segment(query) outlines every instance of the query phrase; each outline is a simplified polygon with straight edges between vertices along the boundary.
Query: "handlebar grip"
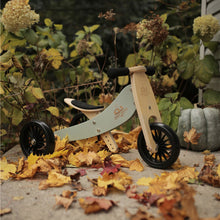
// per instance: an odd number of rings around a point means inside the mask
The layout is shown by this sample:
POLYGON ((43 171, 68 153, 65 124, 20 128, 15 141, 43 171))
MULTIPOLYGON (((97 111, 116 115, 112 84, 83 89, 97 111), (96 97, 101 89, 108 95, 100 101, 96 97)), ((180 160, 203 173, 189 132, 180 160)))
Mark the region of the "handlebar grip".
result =
POLYGON ((107 74, 109 78, 113 79, 118 77, 119 76, 124 76, 129 75, 129 68, 125 67, 123 68, 112 68, 108 70, 107 74))
MULTIPOLYGON (((128 69, 130 68, 124 67, 122 68, 113 68, 109 69, 107 73, 108 77, 112 79, 116 78, 120 76, 124 76, 129 75, 130 70, 128 69)), ((145 69, 146 67, 146 71, 145 73, 149 76, 151 76, 155 74, 155 68, 152 66, 146 66, 145 69)))
POLYGON ((147 69, 146 74, 149 76, 153 76, 155 73, 155 68, 152 66, 146 66, 146 71, 147 69))

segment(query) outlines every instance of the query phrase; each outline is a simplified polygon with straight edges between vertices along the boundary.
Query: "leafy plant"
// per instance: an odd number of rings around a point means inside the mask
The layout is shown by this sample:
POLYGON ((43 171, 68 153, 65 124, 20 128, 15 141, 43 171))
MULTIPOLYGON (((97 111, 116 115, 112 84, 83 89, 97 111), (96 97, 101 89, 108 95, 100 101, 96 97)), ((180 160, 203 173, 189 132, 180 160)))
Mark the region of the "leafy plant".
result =
POLYGON ((182 109, 193 108, 193 106, 191 102, 187 99, 185 97, 181 97, 178 100, 179 94, 178 92, 175 93, 167 93, 164 98, 162 98, 159 102, 158 106, 161 113, 161 115, 163 122, 171 127, 174 131, 177 130, 178 126, 179 116, 181 115, 181 111, 182 109))

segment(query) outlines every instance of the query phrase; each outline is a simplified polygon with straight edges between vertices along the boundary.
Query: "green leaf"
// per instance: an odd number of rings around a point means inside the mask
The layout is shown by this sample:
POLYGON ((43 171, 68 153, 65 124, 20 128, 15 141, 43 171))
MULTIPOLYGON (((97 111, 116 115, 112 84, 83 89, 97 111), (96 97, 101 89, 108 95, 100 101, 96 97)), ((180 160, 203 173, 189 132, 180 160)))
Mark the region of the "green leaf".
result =
POLYGON ((205 47, 206 47, 211 50, 212 53, 215 53, 218 48, 219 42, 215 41, 211 41, 207 42, 203 42, 205 47))
POLYGON ((12 120, 12 124, 17 126, 23 119, 23 112, 20 110, 16 108, 14 108, 13 111, 12 120))
POLYGON ((166 12, 164 15, 163 13, 160 17, 163 21, 163 23, 165 23, 167 19, 167 15, 168 15, 166 12))
POLYGON ((0 95, 3 95, 5 93, 3 87, 2 86, 2 82, 0 82, 0 95))
POLYGON ((28 43, 29 42, 31 44, 35 45, 39 39, 39 37, 33 29, 28 29, 24 31, 23 30, 23 34, 24 36, 28 43))
POLYGON ((37 100, 33 94, 31 90, 32 89, 27 89, 24 94, 24 96, 25 100, 29 103, 37 103, 37 100))
POLYGON ((165 94, 165 97, 168 98, 172 99, 172 100, 174 103, 177 99, 179 95, 179 92, 174 92, 176 93, 169 93, 165 94))
POLYGON ((127 67, 131 67, 136 65, 136 63, 137 55, 135 54, 129 54, 126 59, 125 66, 127 67))
POLYGON ((167 98, 162 98, 159 102, 158 107, 160 111, 168 110, 171 105, 172 105, 171 101, 167 98))
POLYGON ((186 98, 185 97, 181 97, 179 103, 180 101, 180 105, 182 109, 186 109, 193 108, 193 104, 186 98))
POLYGON ((211 79, 214 73, 214 68, 216 68, 211 65, 213 65, 211 61, 210 63, 210 59, 206 56, 203 60, 199 60, 199 61, 195 67, 195 75, 198 79, 204 83, 208 84, 211 79))
POLYGON ((57 117, 59 117, 59 109, 56 107, 50 106, 50 107, 45 110, 47 110, 53 115, 57 117))
POLYGON ((0 56, 0 59, 1 63, 6 63, 7 62, 12 58, 13 54, 12 55, 11 51, 8 50, 8 51, 4 53, 4 54, 0 56))
POLYGON ((170 106, 168 111, 171 112, 172 112, 176 109, 177 105, 178 104, 173 103, 175 104, 173 104, 170 106))
POLYGON ((7 134, 7 131, 5 129, 1 129, 0 132, 0 137, 1 137, 7 134))
POLYGON ((102 41, 100 36, 96 34, 92 34, 90 37, 91 40, 96 43, 100 45, 101 46, 102 45, 102 41))
POLYGON ((178 127, 179 117, 180 116, 178 116, 173 113, 171 113, 171 119, 169 125, 174 131, 176 131, 178 127))
POLYGON ((161 116, 163 123, 167 124, 168 125, 169 125, 171 120, 171 116, 169 112, 165 111, 167 112, 162 112, 161 116))
POLYGON ((100 25, 96 24, 97 25, 94 25, 90 27, 89 26, 90 33, 91 33, 98 29, 100 25))
POLYGON ((89 33, 90 31, 89 27, 87 26, 83 26, 84 29, 86 33, 89 33))
POLYGON ((207 89, 203 94, 203 98, 206 105, 211 105, 220 104, 220 91, 216 91, 211 89, 207 89))
POLYGON ((76 80, 76 72, 73 70, 72 69, 69 73, 70 78, 72 81, 73 82, 77 81, 76 80))
POLYGON ((176 116, 180 116, 181 114, 181 106, 180 102, 177 102, 176 105, 175 114, 176 116))
POLYGON ((186 80, 192 77, 194 73, 194 62, 195 62, 192 58, 191 60, 185 61, 185 60, 180 63, 179 63, 178 67, 178 71, 179 71, 181 77, 186 80))
POLYGON ((34 88, 33 86, 32 91, 34 96, 38 99, 44 99, 45 98, 43 93, 41 89, 39 88, 34 88))

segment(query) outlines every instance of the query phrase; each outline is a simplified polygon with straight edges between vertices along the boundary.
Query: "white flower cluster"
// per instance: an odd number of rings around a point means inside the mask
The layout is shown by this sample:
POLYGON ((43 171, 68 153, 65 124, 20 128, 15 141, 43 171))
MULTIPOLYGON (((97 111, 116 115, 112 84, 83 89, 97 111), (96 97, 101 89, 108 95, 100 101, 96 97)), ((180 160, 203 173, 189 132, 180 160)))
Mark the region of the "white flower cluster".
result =
POLYGON ((197 17, 195 20, 194 18, 193 29, 194 34, 198 36, 198 37, 204 41, 210 41, 214 36, 220 29, 219 20, 211 15, 203 15, 205 16, 197 17))
POLYGON ((29 28, 35 23, 39 22, 39 14, 36 14, 34 10, 31 10, 29 3, 28 5, 28 0, 11 0, 7 2, 4 9, 3 10, 1 22, 4 24, 5 29, 9 31, 14 33, 20 30, 20 29, 29 28))

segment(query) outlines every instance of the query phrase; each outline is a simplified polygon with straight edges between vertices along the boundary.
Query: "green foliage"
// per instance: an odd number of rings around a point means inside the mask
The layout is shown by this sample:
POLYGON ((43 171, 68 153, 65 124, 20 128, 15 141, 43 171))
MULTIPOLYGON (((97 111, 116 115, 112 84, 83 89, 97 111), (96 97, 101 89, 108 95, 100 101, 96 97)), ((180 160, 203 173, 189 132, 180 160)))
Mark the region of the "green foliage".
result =
POLYGON ((191 102, 187 99, 184 97, 182 97, 179 99, 178 100, 179 94, 178 92, 174 93, 167 93, 164 98, 162 98, 159 102, 158 106, 161 113, 162 121, 166 124, 170 126, 174 131, 176 131, 178 127, 179 116, 181 115, 181 111, 182 109, 193 108, 193 106, 191 102))

